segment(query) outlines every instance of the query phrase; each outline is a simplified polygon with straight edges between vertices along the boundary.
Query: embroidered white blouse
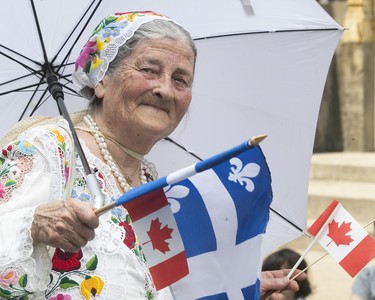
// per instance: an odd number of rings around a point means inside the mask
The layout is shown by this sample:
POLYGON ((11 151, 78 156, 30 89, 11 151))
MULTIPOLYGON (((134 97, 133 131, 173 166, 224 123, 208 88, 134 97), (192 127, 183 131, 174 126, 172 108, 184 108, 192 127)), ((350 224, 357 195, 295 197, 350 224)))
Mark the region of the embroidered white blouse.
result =
MULTIPOLYGON (((31 226, 35 208, 40 204, 60 199, 75 198, 85 201, 91 201, 86 183, 81 162, 75 152, 68 124, 64 121, 36 126, 23 133, 14 141, 1 150, 0 157, 0 299, 52 299, 56 300, 81 299, 119 299, 137 300, 142 299, 170 299, 169 290, 156 292, 149 274, 145 259, 132 228, 129 216, 123 207, 117 207, 100 217, 100 224, 96 231, 96 237, 77 253, 71 253, 43 245, 33 246, 31 235, 31 226)), ((109 167, 98 158, 91 154, 87 147, 83 144, 83 148, 91 168, 98 168, 97 176, 106 204, 121 194, 109 167)))

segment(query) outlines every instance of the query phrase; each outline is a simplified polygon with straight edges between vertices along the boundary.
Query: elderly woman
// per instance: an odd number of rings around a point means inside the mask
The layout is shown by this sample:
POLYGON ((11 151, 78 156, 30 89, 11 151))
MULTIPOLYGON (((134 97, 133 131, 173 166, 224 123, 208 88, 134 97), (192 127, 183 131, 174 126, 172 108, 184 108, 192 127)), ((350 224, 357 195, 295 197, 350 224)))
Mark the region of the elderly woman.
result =
MULTIPOLYGON (((102 299, 169 299, 168 290, 156 292, 151 279, 142 250, 137 241, 128 213, 123 207, 119 207, 100 217, 96 216, 80 158, 75 152, 70 130, 65 120, 54 122, 46 121, 28 129, 2 150, 0 164, 0 298, 71 299, 89 299, 93 296, 102 299)), ((90 166, 95 172, 106 204, 111 202, 127 190, 157 178, 154 166, 143 159, 157 141, 167 136, 176 128, 188 109, 192 96, 192 88, 196 55, 196 48, 188 32, 167 17, 150 12, 137 12, 110 15, 99 24, 77 60, 74 80, 78 93, 90 100, 90 108, 76 122, 77 133, 90 166)), ((265 281, 260 292, 282 289, 288 285, 284 272, 263 274, 265 281)), ((296 282, 291 282, 291 289, 297 289, 296 282)))

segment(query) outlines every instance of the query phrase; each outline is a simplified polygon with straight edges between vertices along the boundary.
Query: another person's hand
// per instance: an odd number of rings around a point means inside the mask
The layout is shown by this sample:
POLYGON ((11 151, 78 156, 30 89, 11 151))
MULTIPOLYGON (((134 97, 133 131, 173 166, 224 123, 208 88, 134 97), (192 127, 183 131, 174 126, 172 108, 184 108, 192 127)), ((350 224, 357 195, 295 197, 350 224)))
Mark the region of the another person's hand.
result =
MULTIPOLYGON (((295 292, 299 290, 299 287, 297 281, 305 280, 307 276, 304 272, 295 279, 297 280, 288 280, 287 276, 291 269, 281 269, 283 270, 268 271, 264 271, 261 273, 260 294, 260 299, 262 300, 266 299, 275 300, 279 300, 286 299, 284 293, 288 291, 292 291, 295 292)), ((301 272, 297 269, 292 275, 291 278, 301 272)))
POLYGON ((99 226, 99 220, 94 211, 95 207, 91 203, 87 203, 72 199, 64 201, 57 201, 40 205, 35 209, 31 232, 34 246, 39 244, 43 244, 61 248, 66 251, 73 252, 77 251, 95 237, 94 229, 99 226))

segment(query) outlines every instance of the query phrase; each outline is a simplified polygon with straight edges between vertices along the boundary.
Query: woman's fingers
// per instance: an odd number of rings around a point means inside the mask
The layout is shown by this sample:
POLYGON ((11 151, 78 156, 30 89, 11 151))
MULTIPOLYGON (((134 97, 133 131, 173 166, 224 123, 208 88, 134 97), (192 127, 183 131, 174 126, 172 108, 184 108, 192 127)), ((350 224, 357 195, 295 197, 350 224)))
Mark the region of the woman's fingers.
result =
POLYGON ((95 237, 94 229, 99 225, 99 220, 94 212, 94 208, 91 204, 71 199, 64 201, 58 201, 41 205, 37 207, 34 214, 34 218, 32 226, 32 236, 34 243, 34 245, 42 243, 48 245, 61 248, 67 251, 77 251, 95 237))
MULTIPOLYGON (((296 280, 300 281, 306 279, 306 274, 302 273, 294 280, 289 280, 287 277, 290 271, 289 269, 281 269, 283 270, 267 271, 262 272, 261 277, 261 284, 260 289, 261 299, 268 299, 272 300, 285 299, 285 293, 289 291, 296 292, 300 288, 296 280)), ((300 270, 297 269, 292 275, 292 277, 300 273, 300 270)))
POLYGON ((75 212, 74 213, 82 224, 84 224, 93 229, 97 228, 99 225, 99 219, 96 215, 94 211, 95 210, 95 206, 90 203, 86 203, 72 199, 68 199, 70 200, 65 201, 65 207, 72 212, 73 211, 75 212))

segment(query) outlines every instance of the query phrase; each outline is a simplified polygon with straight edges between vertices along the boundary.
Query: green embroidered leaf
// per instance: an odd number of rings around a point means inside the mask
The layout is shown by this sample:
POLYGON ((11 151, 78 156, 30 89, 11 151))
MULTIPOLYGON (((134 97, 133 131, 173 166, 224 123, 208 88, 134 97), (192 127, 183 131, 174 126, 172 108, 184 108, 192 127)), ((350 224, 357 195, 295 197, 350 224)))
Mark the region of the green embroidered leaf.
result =
POLYGON ((58 143, 58 145, 62 150, 64 153, 66 150, 66 143, 64 142, 60 143, 58 143))
POLYGON ((3 289, 0 287, 0 297, 4 299, 11 299, 12 297, 12 295, 10 291, 3 289))
POLYGON ((62 278, 60 283, 60 287, 64 289, 68 289, 79 285, 76 281, 72 280, 67 277, 63 277, 65 278, 62 278))
POLYGON ((100 25, 99 23, 95 29, 94 29, 93 33, 90 38, 95 35, 101 30, 105 27, 105 23, 102 21, 101 20, 100 25))
POLYGON ((27 300, 30 298, 27 296, 23 296, 18 299, 22 300, 27 300))
POLYGON ((84 72, 88 74, 90 72, 92 59, 88 59, 86 62, 85 69, 84 67, 84 72))
POLYGON ((97 255, 94 255, 86 264, 86 268, 91 271, 96 269, 97 267, 98 260, 97 255))
POLYGON ((17 183, 16 182, 15 180, 9 180, 5 182, 5 186, 8 187, 13 185, 17 183))
POLYGON ((18 283, 21 287, 25 288, 27 284, 28 280, 27 279, 27 274, 22 275, 20 278, 19 277, 18 283))
POLYGON ((105 24, 107 25, 111 23, 112 23, 118 19, 119 18, 114 16, 110 16, 105 19, 105 24))
POLYGON ((154 298, 151 292, 147 291, 146 296, 147 294, 147 299, 149 300, 153 300, 154 298))
POLYGON ((5 159, 0 157, 0 165, 3 165, 5 161, 5 159))

